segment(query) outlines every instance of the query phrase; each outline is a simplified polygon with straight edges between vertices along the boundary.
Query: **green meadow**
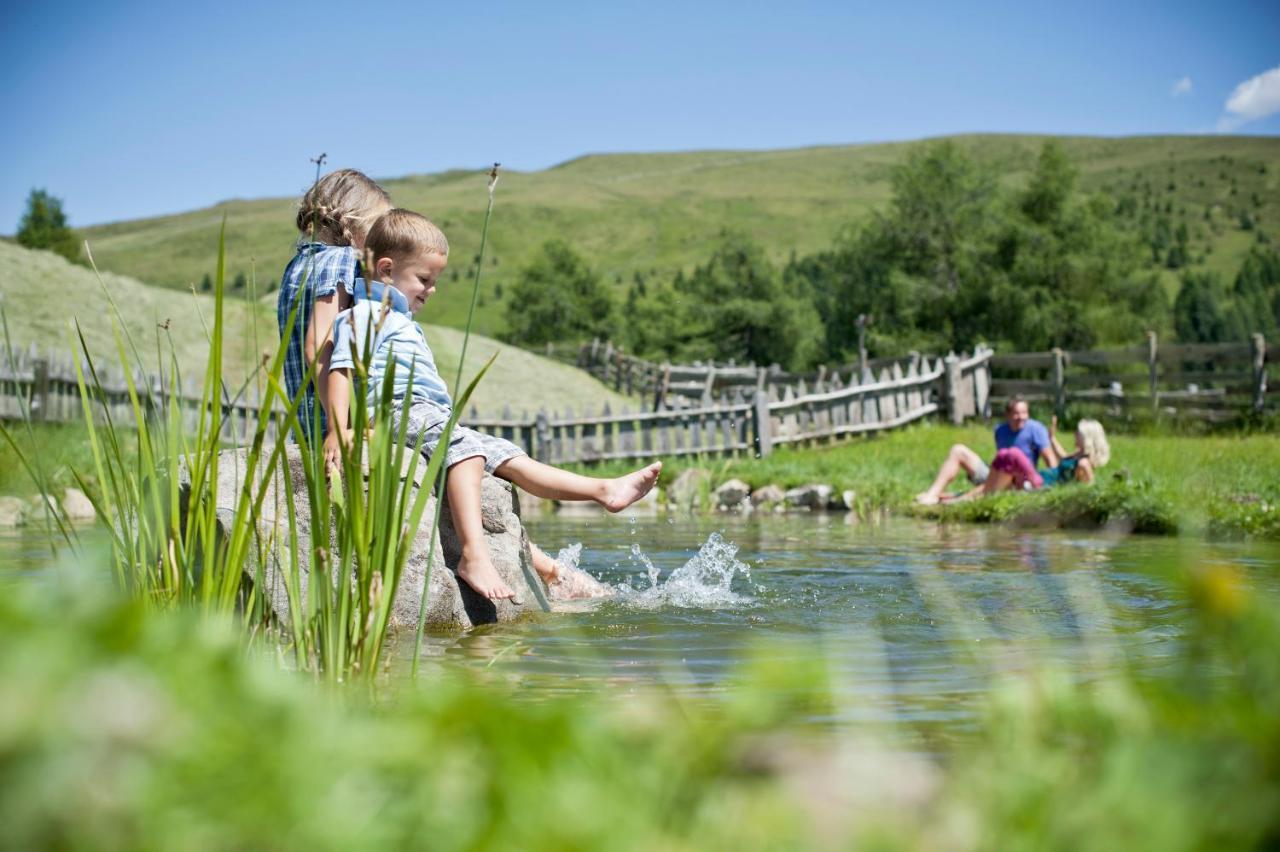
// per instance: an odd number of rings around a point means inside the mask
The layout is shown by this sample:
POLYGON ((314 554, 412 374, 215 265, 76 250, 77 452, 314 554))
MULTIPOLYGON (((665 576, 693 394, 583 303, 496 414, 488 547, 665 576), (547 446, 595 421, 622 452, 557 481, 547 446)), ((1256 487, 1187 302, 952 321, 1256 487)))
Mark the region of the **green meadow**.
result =
MULTIPOLYGON (((864 218, 889 201, 891 169, 924 141, 780 150, 590 155, 539 172, 504 172, 499 185, 500 199, 487 258, 475 331, 494 337, 504 329, 504 292, 542 244, 553 237, 567 240, 605 279, 621 289, 638 271, 666 278, 704 261, 722 229, 746 233, 777 261, 825 249, 845 227, 864 218)), ((1229 282, 1260 231, 1275 242, 1280 236, 1280 140, 1263 137, 1151 137, 1115 138, 1061 137, 1063 149, 1080 174, 1079 189, 1132 197, 1188 229, 1191 267, 1217 271, 1229 282), (1242 231, 1240 214, 1250 215, 1254 228, 1242 231)), ((238 274, 257 278, 260 290, 277 280, 297 235, 292 225, 297 197, 255 200, 229 200, 203 210, 91 227, 85 232, 102 267, 162 287, 185 290, 213 271, 219 225, 227 217, 228 281, 238 274)), ((396 204, 423 212, 441 224, 451 240, 451 270, 420 320, 457 327, 464 323, 485 201, 483 161, 473 169, 398 178, 379 176, 396 204)), ((962 150, 1011 185, 1021 185, 1033 169, 1045 136, 978 135, 951 137, 962 150)), ((313 176, 305 162, 298 163, 298 197, 313 176)), ((1169 293, 1177 291, 1178 273, 1162 272, 1169 293)))

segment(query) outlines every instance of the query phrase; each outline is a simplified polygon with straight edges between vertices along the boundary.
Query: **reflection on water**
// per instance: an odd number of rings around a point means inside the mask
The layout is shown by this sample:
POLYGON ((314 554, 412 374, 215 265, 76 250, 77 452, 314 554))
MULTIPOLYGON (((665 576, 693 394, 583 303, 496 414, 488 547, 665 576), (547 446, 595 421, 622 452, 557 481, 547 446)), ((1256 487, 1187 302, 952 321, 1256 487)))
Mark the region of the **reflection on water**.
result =
POLYGON ((1166 581, 1168 568, 1206 557, 1236 563, 1254 584, 1276 592, 1280 549, 1273 545, 1210 545, 1182 540, 1014 530, 998 527, 893 521, 862 524, 827 515, 746 518, 626 519, 548 516, 529 519, 530 536, 551 551, 581 542, 577 565, 617 591, 610 599, 578 603, 566 612, 429 641, 434 665, 468 665, 516 681, 530 699, 604 684, 625 694, 636 687, 659 684, 695 701, 730 688, 741 661, 755 651, 785 664, 822 660, 839 701, 833 717, 814 722, 921 723, 900 736, 917 737, 934 722, 944 737, 966 728, 993 675, 1048 663, 1090 680, 1122 666, 1156 678, 1170 666, 1182 635, 1183 604, 1166 581))

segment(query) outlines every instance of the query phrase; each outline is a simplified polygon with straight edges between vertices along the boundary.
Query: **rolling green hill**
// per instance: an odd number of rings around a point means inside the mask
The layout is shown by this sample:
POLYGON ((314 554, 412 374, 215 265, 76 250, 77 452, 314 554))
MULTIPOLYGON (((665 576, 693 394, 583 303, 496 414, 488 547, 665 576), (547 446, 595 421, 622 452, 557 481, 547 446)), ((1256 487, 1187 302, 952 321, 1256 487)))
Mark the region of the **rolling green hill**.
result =
MULTIPOLYGON (((747 231, 779 260, 827 247, 840 229, 888 201, 890 169, 919 141, 757 152, 711 151, 668 154, 589 155, 537 173, 506 172, 499 183, 478 328, 489 335, 502 331, 504 305, 498 293, 544 240, 565 238, 611 281, 626 282, 637 269, 672 273, 706 259, 711 241, 724 227, 747 231)), ((1081 188, 1130 196, 1189 228, 1192 262, 1232 275, 1257 234, 1240 227, 1243 212, 1270 238, 1280 238, 1280 141, 1277 137, 1204 137, 1060 138, 1080 174, 1081 188)), ((231 272, 256 270, 259 281, 274 282, 292 252, 294 198, 227 202, 200 211, 93 227, 86 233, 102 266, 156 285, 185 289, 213 268, 219 223, 226 216, 231 272)), ((445 229, 452 243, 452 266, 428 312, 434 322, 457 327, 465 318, 466 294, 486 198, 484 172, 455 171, 383 181, 397 204, 427 213, 445 229)), ((956 143, 1012 184, 1025 179, 1046 136, 954 136, 956 143)), ((308 179, 304 162, 299 169, 300 190, 308 179)), ((1177 274, 1167 272, 1169 290, 1176 289, 1177 274)))
MULTIPOLYGON (((24 349, 34 343, 44 352, 70 354, 74 346, 70 333, 70 321, 77 320, 95 361, 117 363, 106 285, 145 361, 143 369, 156 370, 156 336, 159 325, 166 322, 184 374, 200 377, 208 359, 208 345, 201 319, 212 322, 213 298, 151 286, 121 275, 104 273, 101 285, 92 271, 47 252, 30 250, 0 240, 0 297, 13 345, 24 349)), ((514 411, 599 409, 606 401, 615 409, 631 401, 613 392, 583 371, 474 334, 467 354, 467 380, 494 352, 500 353, 494 367, 478 387, 472 403, 483 413, 497 415, 508 405, 514 411)), ((275 351, 277 335, 274 307, 227 299, 226 324, 227 378, 241 378, 257 361, 262 351, 275 351)), ((424 327, 443 377, 453 386, 463 335, 452 328, 424 327)))

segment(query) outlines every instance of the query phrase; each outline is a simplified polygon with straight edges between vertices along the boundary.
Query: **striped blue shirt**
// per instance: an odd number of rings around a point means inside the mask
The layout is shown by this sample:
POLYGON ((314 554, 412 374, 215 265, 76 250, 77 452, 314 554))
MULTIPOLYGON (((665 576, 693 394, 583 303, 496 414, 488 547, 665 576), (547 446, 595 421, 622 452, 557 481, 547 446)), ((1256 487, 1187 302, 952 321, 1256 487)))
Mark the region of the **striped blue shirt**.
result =
POLYGON ((298 417, 303 433, 310 437, 313 416, 318 415, 322 436, 325 431, 325 413, 316 403, 316 391, 312 381, 302 387, 308 368, 305 352, 306 331, 311 320, 315 300, 337 293, 339 287, 350 294, 359 275, 359 252, 352 246, 332 246, 321 243, 300 241, 294 258, 287 266, 281 281, 277 307, 277 317, 282 345, 287 346, 284 365, 285 384, 291 399, 302 389, 305 393, 298 410, 298 417), (297 310, 292 329, 287 328, 290 314, 297 303, 297 310))
POLYGON ((406 297, 395 288, 382 282, 358 280, 355 285, 353 306, 339 315, 334 328, 334 347, 329 369, 353 369, 365 352, 370 330, 373 334, 365 397, 371 413, 376 407, 388 366, 394 362, 393 397, 396 401, 431 402, 446 409, 452 409, 452 402, 445 383, 438 373, 432 354, 420 326, 414 321, 406 297))

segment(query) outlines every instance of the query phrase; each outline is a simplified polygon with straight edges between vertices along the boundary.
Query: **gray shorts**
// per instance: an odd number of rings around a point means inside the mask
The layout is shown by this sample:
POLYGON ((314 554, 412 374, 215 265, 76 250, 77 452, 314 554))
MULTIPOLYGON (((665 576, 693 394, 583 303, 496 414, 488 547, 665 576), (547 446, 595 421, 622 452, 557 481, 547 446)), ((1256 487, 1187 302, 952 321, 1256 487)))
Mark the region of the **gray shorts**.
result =
POLYGON ((990 473, 990 469, 986 462, 979 460, 976 465, 974 471, 969 473, 968 477, 971 483, 975 485, 981 485, 986 482, 990 473))
MULTIPOLYGON (((492 474, 503 463, 517 456, 524 455, 524 451, 509 441, 482 433, 456 424, 451 434, 445 462, 446 469, 471 457, 483 457, 485 470, 492 474)), ((409 409, 405 440, 409 446, 416 447, 425 458, 435 451, 451 413, 449 409, 430 402, 414 402, 409 409)), ((400 405, 393 407, 393 420, 398 430, 402 409, 400 405)))

